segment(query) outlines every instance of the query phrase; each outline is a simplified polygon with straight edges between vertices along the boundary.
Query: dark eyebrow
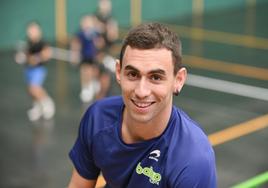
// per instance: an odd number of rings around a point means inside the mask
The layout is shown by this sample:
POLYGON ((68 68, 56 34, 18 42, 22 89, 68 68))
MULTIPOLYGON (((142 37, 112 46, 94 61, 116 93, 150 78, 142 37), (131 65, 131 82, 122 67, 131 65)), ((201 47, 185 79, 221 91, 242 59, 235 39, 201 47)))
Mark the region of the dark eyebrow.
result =
POLYGON ((157 70, 153 70, 148 73, 153 74, 159 74, 166 75, 166 72, 164 70, 160 69, 155 69, 157 70))
POLYGON ((133 66, 132 65, 128 65, 123 69, 128 70, 132 70, 138 72, 139 72, 139 70, 133 66))
MULTIPOLYGON (((151 74, 159 74, 166 75, 166 72, 164 70, 160 69, 154 69, 156 70, 152 70, 148 73, 151 74)), ((125 68, 125 70, 132 70, 138 72, 140 72, 138 69, 131 65, 127 65, 125 68)))

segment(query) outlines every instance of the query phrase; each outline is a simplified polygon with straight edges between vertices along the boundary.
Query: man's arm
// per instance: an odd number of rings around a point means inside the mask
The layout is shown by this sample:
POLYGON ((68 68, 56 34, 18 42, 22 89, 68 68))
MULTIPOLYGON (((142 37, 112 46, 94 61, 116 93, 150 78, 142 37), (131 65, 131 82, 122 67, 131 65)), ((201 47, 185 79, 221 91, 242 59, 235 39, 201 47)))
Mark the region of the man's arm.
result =
POLYGON ((79 175, 79 174, 76 170, 75 168, 73 171, 73 172, 68 188, 95 188, 96 182, 96 180, 90 180, 86 179, 79 175))

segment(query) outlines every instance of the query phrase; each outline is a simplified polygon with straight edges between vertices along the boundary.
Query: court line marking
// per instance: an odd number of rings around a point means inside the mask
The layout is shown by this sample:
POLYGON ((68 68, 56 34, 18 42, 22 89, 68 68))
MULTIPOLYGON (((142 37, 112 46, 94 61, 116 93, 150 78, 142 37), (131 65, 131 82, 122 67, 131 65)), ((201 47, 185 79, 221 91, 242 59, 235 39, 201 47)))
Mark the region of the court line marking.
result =
POLYGON ((135 26, 141 23, 142 18, 141 17, 141 12, 142 10, 141 6, 142 6, 141 0, 132 0, 130 1, 131 5, 131 9, 130 11, 131 15, 130 13, 131 19, 130 17, 131 25, 134 26, 135 26))
POLYGON ((268 81, 268 69, 266 68, 261 68, 253 66, 243 65, 234 63, 224 62, 226 61, 213 60, 200 57, 187 55, 183 55, 183 62, 185 65, 189 65, 191 67, 207 70, 225 73, 256 79, 268 81))
MULTIPOLYGON (((207 41, 221 43, 231 45, 257 49, 268 50, 268 38, 261 37, 257 37, 252 35, 243 34, 239 34, 227 32, 212 30, 210 30, 198 27, 190 27, 186 26, 163 23, 165 25, 177 32, 178 32, 179 36, 183 38, 188 38, 201 41, 207 41)), ((128 31, 128 29, 122 28, 120 30, 120 38, 124 38, 122 37, 125 36, 128 31)))
POLYGON ((268 89, 260 87, 253 86, 239 83, 212 78, 207 77, 198 75, 188 74, 188 79, 187 77, 186 85, 188 85, 201 88, 206 89, 232 94, 251 98, 261 100, 268 101, 268 89))
POLYGON ((212 145, 215 146, 219 145, 224 143, 246 135, 268 127, 268 114, 262 116, 260 116, 256 118, 230 127, 214 133, 210 134, 208 137, 212 145))
POLYGON ((68 37, 67 36, 67 30, 66 24, 67 26, 66 19, 66 0, 56 0, 55 3, 55 27, 56 41, 59 45, 66 44, 67 42, 68 37))
POLYGON ((263 183, 268 182, 268 171, 265 172, 249 179, 245 181, 234 186, 231 187, 233 188, 249 188, 256 187, 263 184, 263 183))
POLYGON ((163 23, 177 32, 178 32, 181 37, 189 38, 201 41, 206 41, 215 42, 232 45, 245 47, 258 49, 267 50, 268 50, 268 39, 263 37, 258 37, 251 35, 244 35, 226 32, 211 30, 201 28, 197 27, 190 27, 178 25, 169 24, 163 23))

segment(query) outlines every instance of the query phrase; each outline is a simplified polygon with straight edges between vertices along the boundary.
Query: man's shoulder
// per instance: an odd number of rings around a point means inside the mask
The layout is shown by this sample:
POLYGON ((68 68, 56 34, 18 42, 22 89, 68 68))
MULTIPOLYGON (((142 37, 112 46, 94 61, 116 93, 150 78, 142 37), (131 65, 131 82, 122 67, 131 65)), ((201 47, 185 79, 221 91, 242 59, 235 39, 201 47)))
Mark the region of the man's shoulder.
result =
POLYGON ((86 123, 90 126, 97 128, 99 130, 112 125, 120 120, 122 112, 123 106, 123 102, 122 97, 118 96, 112 96, 114 97, 110 97, 95 101, 92 105, 90 105, 85 114, 83 119, 86 119, 86 123))
POLYGON ((123 101, 122 101, 121 97, 109 97, 111 98, 107 98, 96 101, 91 105, 88 108, 84 114, 80 122, 80 129, 84 131, 81 131, 88 136, 93 137, 104 131, 107 132, 115 130, 114 128, 118 126, 121 118, 123 105, 123 101))
POLYGON ((186 133, 193 134, 198 137, 200 136, 205 138, 207 137, 203 129, 202 125, 201 125, 187 114, 186 112, 179 108, 175 107, 175 115, 177 119, 178 121, 179 119, 180 129, 184 130, 184 133, 186 130, 186 133))
POLYGON ((178 107, 174 107, 174 110, 175 112, 183 122, 184 123, 192 124, 198 127, 200 127, 199 123, 198 123, 194 120, 182 109, 178 107))
POLYGON ((112 97, 107 97, 96 101, 91 105, 94 109, 111 110, 120 110, 123 106, 123 100, 121 96, 110 96, 112 97))
POLYGON ((205 155, 205 159, 209 151, 210 155, 213 150, 211 145, 205 132, 199 123, 192 119, 182 110, 178 108, 176 108, 176 114, 177 119, 175 128, 173 132, 173 136, 171 137, 171 141, 170 146, 174 153, 180 155, 182 150, 180 149, 183 149, 183 155, 187 153, 188 159, 191 157, 195 158, 194 156, 198 155, 200 156, 205 155))
MULTIPOLYGON (((186 182, 185 187, 191 187, 197 181, 201 184, 212 181, 212 184, 215 180, 215 155, 212 147, 204 131, 200 127, 200 125, 189 117, 185 112, 180 109, 176 108, 176 115, 179 121, 176 124, 174 133, 172 136, 169 146, 167 162, 167 174, 170 178, 170 182, 185 182, 182 178, 176 179, 178 173, 182 175, 181 177, 188 177, 189 182, 186 182)), ((200 186, 203 187, 215 187, 213 186, 200 186)))

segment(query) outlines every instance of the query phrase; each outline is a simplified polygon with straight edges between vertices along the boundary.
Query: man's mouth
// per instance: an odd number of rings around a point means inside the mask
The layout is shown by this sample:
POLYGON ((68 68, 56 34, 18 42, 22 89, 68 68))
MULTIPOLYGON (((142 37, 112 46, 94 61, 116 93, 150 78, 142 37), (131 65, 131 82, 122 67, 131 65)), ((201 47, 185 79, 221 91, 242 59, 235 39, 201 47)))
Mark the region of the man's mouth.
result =
POLYGON ((139 108, 146 108, 150 106, 156 102, 147 102, 141 101, 131 100, 135 106, 137 106, 139 108))

